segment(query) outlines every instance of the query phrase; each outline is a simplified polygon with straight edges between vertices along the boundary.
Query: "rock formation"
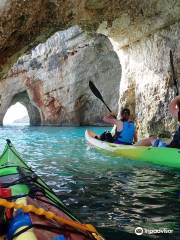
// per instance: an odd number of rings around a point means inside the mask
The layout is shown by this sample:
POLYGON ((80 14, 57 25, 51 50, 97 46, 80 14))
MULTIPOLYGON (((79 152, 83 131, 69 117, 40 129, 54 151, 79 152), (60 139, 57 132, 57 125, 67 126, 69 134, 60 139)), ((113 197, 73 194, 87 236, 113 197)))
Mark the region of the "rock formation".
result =
POLYGON ((139 40, 145 36, 148 36, 161 29, 173 24, 179 20, 180 5, 178 0, 173 0, 169 1, 165 0, 126 0, 128 1, 120 0, 68 0, 64 1, 60 0, 33 0, 29 1, 9 0, 3 0, 0 4, 0 41, 1 57, 0 64, 4 66, 1 70, 1 77, 7 70, 8 66, 24 52, 41 42, 53 33, 61 29, 66 29, 70 26, 77 24, 81 26, 85 29, 91 32, 96 30, 112 38, 120 44, 120 48, 128 45, 139 40))
POLYGON ((2 122, 4 115, 10 105, 18 101, 27 107, 31 125, 82 125, 97 124, 102 122, 102 117, 107 111, 102 103, 96 99, 90 91, 88 84, 91 79, 98 87, 111 108, 117 111, 118 98, 119 94, 119 84, 121 76, 121 68, 117 54, 114 52, 111 44, 107 37, 97 34, 92 38, 82 31, 79 27, 76 26, 64 31, 56 33, 43 44, 39 45, 28 54, 21 57, 15 65, 11 69, 6 77, 0 81, 0 93, 1 97, 0 116, 0 122, 2 122))
POLYGON ((120 94, 119 107, 126 105, 131 108, 136 117, 137 124, 140 126, 140 135, 153 134, 160 134, 168 130, 174 131, 174 122, 168 110, 168 105, 175 95, 176 90, 173 83, 171 66, 170 65, 170 49, 173 53, 174 65, 179 88, 180 86, 180 71, 179 73, 180 65, 180 44, 179 39, 180 33, 179 24, 177 23, 159 31, 148 37, 144 37, 139 41, 132 44, 127 48, 121 48, 120 50, 116 44, 116 52, 118 53, 122 67, 122 77, 120 85, 120 94))
MULTIPOLYGON (((30 1, 6 0, 2 0, 0 6, 1 11, 0 26, 0 43, 1 55, 0 66, 1 64, 0 75, 1 78, 7 74, 8 70, 23 52, 27 51, 45 39, 58 29, 64 29, 75 24, 92 33, 96 31, 111 38, 113 43, 115 43, 117 52, 122 65, 122 79, 120 87, 120 109, 122 104, 130 105, 141 127, 141 134, 162 131, 173 126, 170 115, 166 112, 168 103, 173 96, 173 87, 169 61, 169 50, 173 50, 175 69, 179 85, 180 85, 179 66, 179 35, 180 4, 179 0, 132 0, 111 0, 69 0, 65 1, 59 0, 34 0, 30 1)), ((35 88, 41 88, 38 82, 35 88)))

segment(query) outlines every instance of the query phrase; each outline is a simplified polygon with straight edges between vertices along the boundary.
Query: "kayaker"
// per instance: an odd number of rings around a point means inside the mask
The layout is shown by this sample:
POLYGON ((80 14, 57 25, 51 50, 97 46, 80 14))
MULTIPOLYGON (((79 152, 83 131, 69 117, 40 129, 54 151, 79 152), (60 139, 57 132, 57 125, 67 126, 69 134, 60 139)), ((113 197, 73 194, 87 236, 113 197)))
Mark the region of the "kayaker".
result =
MULTIPOLYGON (((135 144, 135 145, 140 146, 147 146, 162 147, 179 148, 180 148, 180 125, 178 125, 176 130, 175 134, 174 134, 172 139, 170 143, 169 144, 163 141, 159 138, 158 137, 153 135, 148 138, 142 140, 135 144)), ((179 121, 180 123, 180 95, 174 98, 169 105, 169 110, 174 119, 179 121)))
POLYGON ((113 138, 110 132, 106 132, 99 136, 96 136, 96 138, 106 141, 112 142, 118 144, 123 144, 130 145, 137 141, 137 137, 136 128, 134 123, 130 118, 130 111, 128 108, 124 108, 121 112, 121 119, 119 120, 116 118, 117 114, 113 113, 111 113, 105 116, 103 119, 104 123, 105 122, 116 126, 116 132, 113 138))

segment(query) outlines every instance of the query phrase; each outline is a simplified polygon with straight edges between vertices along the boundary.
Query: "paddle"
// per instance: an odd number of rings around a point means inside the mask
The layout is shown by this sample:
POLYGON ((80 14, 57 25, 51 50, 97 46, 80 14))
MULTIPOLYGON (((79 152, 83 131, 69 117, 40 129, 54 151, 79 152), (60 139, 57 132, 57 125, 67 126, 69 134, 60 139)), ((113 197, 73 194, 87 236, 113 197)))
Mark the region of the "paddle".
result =
MULTIPOLYGON (((170 52, 170 62, 171 66, 172 74, 173 81, 176 89, 176 96, 180 95, 179 94, 179 92, 177 80, 175 73, 173 59, 173 55, 171 49, 170 52)), ((178 105, 179 110, 178 115, 178 121, 180 121, 180 102, 178 105)))
POLYGON ((111 110, 105 102, 101 94, 92 81, 89 81, 89 86, 92 92, 96 97, 102 101, 109 111, 109 112, 113 113, 112 112, 111 110))
POLYGON ((173 81, 176 89, 176 96, 180 95, 179 94, 179 92, 177 80, 175 73, 173 61, 173 55, 171 49, 170 52, 170 62, 171 66, 172 74, 173 81))

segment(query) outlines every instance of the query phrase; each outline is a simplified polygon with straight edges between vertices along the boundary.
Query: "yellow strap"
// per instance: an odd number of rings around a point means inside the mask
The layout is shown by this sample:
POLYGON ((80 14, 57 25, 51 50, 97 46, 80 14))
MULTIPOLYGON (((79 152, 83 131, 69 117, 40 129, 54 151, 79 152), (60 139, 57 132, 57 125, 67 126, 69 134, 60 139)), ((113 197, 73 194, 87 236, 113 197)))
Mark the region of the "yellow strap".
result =
POLYGON ((28 205, 20 204, 14 202, 10 202, 4 199, 0 199, 0 206, 7 207, 5 208, 10 208, 23 209, 23 211, 29 213, 29 212, 34 213, 37 215, 46 217, 48 219, 54 220, 59 223, 62 224, 64 224, 74 228, 78 229, 82 231, 86 231, 92 234, 93 237, 97 240, 104 240, 104 238, 98 234, 98 233, 94 226, 90 224, 82 224, 78 222, 60 217, 52 212, 51 211, 47 211, 42 208, 37 208, 32 205, 28 205))

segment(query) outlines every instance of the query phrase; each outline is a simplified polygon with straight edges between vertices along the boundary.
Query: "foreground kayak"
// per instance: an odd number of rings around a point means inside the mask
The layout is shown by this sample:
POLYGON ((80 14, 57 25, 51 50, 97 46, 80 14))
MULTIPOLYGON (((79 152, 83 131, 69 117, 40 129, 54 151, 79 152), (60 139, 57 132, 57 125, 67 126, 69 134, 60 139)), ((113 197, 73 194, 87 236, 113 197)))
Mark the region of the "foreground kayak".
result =
POLYGON ((0 157, 0 240, 2 239, 31 240, 76 240, 103 240, 103 237, 99 235, 95 228, 89 224, 82 224, 75 218, 51 189, 47 186, 45 182, 32 171, 21 158, 9 140, 7 140, 7 143, 3 153, 0 157))
POLYGON ((95 138, 96 134, 92 131, 86 130, 85 135, 85 137, 88 143, 94 147, 113 156, 117 156, 127 158, 131 160, 137 160, 144 161, 169 167, 180 168, 180 149, 160 147, 150 147, 136 146, 130 145, 116 144, 105 142, 95 138))

